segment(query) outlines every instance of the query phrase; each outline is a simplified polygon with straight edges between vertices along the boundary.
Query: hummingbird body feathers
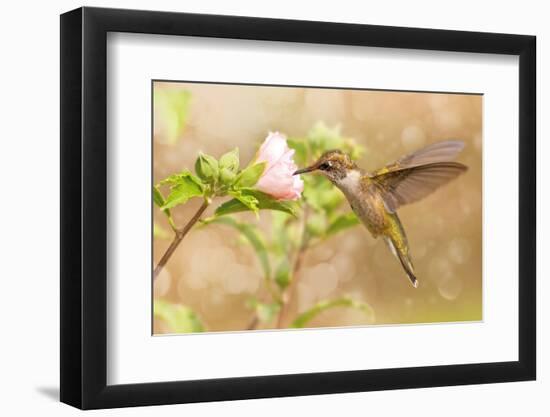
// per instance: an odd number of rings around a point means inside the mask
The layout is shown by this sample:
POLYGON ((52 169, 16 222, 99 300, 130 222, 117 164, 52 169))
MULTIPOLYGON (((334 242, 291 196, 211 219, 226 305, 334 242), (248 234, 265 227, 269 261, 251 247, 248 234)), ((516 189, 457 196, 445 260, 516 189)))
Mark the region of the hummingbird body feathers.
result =
POLYGON ((415 276, 414 269, 409 254, 409 248, 405 232, 397 214, 387 210, 384 200, 381 193, 376 184, 369 175, 359 170, 354 170, 349 172, 347 176, 333 183, 342 190, 348 201, 352 209, 364 225, 375 238, 381 235, 395 257, 400 261, 412 284, 415 288, 418 282, 415 276))
POLYGON ((347 176, 333 182, 345 195, 352 209, 373 236, 376 237, 384 231, 386 224, 384 205, 382 197, 368 176, 363 172, 357 169, 349 172, 347 176))
POLYGON ((299 174, 319 170, 337 187, 343 192, 355 214, 374 237, 382 236, 393 254, 398 259, 414 287, 418 285, 409 251, 409 247, 406 235, 396 211, 400 206, 418 201, 467 170, 467 166, 452 161, 464 147, 463 141, 450 140, 435 143, 406 156, 376 171, 369 173, 359 168, 349 156, 338 150, 330 151, 321 156, 312 166, 296 171, 295 174, 299 174))

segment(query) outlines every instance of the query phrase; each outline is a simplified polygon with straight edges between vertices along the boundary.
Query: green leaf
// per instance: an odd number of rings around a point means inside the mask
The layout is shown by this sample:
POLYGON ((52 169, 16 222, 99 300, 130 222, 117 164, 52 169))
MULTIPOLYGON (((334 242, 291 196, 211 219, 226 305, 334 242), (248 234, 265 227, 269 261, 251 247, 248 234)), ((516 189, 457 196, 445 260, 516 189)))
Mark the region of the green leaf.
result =
POLYGON ((236 191, 230 191, 229 194, 234 197, 248 209, 256 213, 257 213, 259 209, 258 206, 259 202, 257 198, 253 195, 249 193, 245 193, 241 190, 236 191))
POLYGON ((272 234, 275 235, 281 230, 285 230, 290 220, 295 219, 295 216, 291 216, 287 213, 282 212, 278 211, 274 211, 271 215, 271 222, 272 234))
POLYGON ((286 257, 289 252, 293 250, 293 242, 289 237, 295 224, 296 217, 292 216, 287 213, 280 211, 271 211, 271 240, 270 250, 278 255, 283 255, 286 257))
POLYGON ((246 306, 251 309, 255 310, 257 317, 260 322, 264 324, 268 324, 272 322, 275 318, 280 310, 281 306, 278 302, 266 303, 258 301, 255 297, 246 300, 246 306))
POLYGON ((302 166, 306 164, 308 157, 308 149, 306 141, 304 139, 292 138, 288 138, 287 141, 288 146, 295 151, 294 157, 294 161, 298 166, 302 166))
POLYGON ((266 324, 271 323, 275 318, 280 310, 280 305, 277 303, 257 303, 256 308, 256 313, 260 322, 266 324))
POLYGON ((290 276, 290 265, 287 257, 285 257, 282 262, 278 266, 274 276, 275 281, 281 289, 285 289, 289 285, 291 277, 290 276))
MULTIPOLYGON (((157 186, 153 186, 153 200, 156 205, 160 208, 164 206, 165 202, 165 200, 162 194, 158 188, 157 186)), ((163 212, 167 217, 170 225, 174 228, 175 228, 171 213, 169 209, 164 209, 163 212)))
POLYGON ((331 188, 326 186, 326 183, 323 178, 319 175, 303 175, 302 179, 304 182, 304 190, 302 194, 307 203, 316 211, 322 211, 323 209, 321 202, 323 193, 331 188))
POLYGON ((313 158, 319 157, 322 153, 332 149, 339 149, 350 155, 351 158, 355 160, 360 158, 364 152, 364 148, 351 138, 343 137, 341 134, 339 125, 331 128, 320 122, 313 126, 308 133, 307 137, 309 145, 313 154, 313 158))
POLYGON ((220 224, 232 227, 240 232, 250 243, 254 249, 259 260, 265 276, 268 279, 271 275, 271 271, 267 249, 260 231, 253 225, 246 223, 241 223, 230 217, 224 216, 226 217, 216 217, 204 220, 203 224, 220 224))
POLYGON ((218 207, 216 209, 214 215, 217 216, 221 216, 235 213, 239 212, 250 211, 250 210, 245 204, 235 198, 223 203, 218 207))
POLYGON ((153 186, 153 200, 154 202, 158 207, 162 207, 164 204, 164 198, 161 193, 159 189, 155 186, 153 186))
POLYGON ((163 239, 167 239, 171 236, 169 232, 156 223, 154 223, 153 226, 153 236, 156 238, 163 239))
POLYGON ((219 165, 217 160, 213 157, 209 155, 199 151, 199 155, 195 163, 195 171, 199 178, 205 182, 211 184, 217 181, 219 174, 219 165))
POLYGON ((374 320, 374 311, 367 303, 356 301, 350 298, 344 297, 339 299, 322 301, 298 316, 291 324, 291 328, 302 328, 315 317, 322 312, 329 309, 339 307, 345 307, 357 309, 363 312, 368 316, 370 320, 374 320))
POLYGON ((188 169, 184 169, 184 170, 175 174, 170 175, 162 180, 158 183, 157 187, 163 185, 178 185, 183 177, 188 178, 196 184, 202 188, 204 185, 200 179, 190 171, 188 169))
POLYGON ((257 202, 257 209, 261 210, 263 209, 281 211, 296 217, 296 203, 287 201, 282 201, 276 200, 270 196, 257 190, 244 189, 239 191, 240 198, 235 198, 224 203, 217 208, 215 212, 215 216, 221 216, 234 213, 253 210, 247 203, 242 201, 247 196, 253 197, 257 202))
POLYGON ((331 221, 329 226, 326 232, 326 236, 331 236, 339 232, 354 226, 360 224, 360 220, 358 218, 352 211, 348 213, 342 214, 338 216, 331 221))
POLYGON ((355 142, 355 140, 348 138, 349 139, 345 139, 345 144, 344 142, 343 150, 350 155, 351 159, 356 160, 360 159, 364 154, 366 150, 365 147, 355 142))
POLYGON ((334 186, 331 186, 330 188, 324 191, 321 195, 318 200, 319 204, 322 208, 324 210, 328 213, 332 212, 342 204, 345 200, 343 193, 334 186))
POLYGON ((254 186, 258 181, 265 170, 266 164, 265 162, 261 162, 250 166, 241 171, 241 172, 238 176, 236 183, 237 186, 245 188, 254 186))
POLYGON ((202 332, 204 331, 204 327, 201 321, 195 313, 189 308, 180 304, 173 304, 163 300, 156 299, 153 306, 154 312, 154 316, 164 321, 170 328, 172 333, 187 333, 202 332))
POLYGON ((188 170, 184 170, 179 173, 173 174, 160 181, 157 186, 167 185, 171 186, 179 184, 184 177, 189 179, 196 183, 199 187, 204 188, 204 184, 202 182, 198 177, 194 175, 188 170))
POLYGON ((178 90, 155 88, 154 93, 155 126, 161 126, 160 132, 164 142, 172 145, 177 143, 182 134, 187 122, 191 99, 191 92, 184 90, 178 90))
POLYGON ((304 190, 303 195, 308 204, 313 207, 317 211, 323 211, 330 213, 340 206, 345 200, 345 198, 340 190, 339 190, 334 186, 325 178, 319 175, 312 175, 308 176, 303 176, 304 184, 304 190))
POLYGON ((204 195, 203 194, 203 188, 198 178, 187 172, 181 172, 183 173, 173 175, 162 181, 160 184, 170 184, 170 192, 163 205, 161 209, 166 210, 178 205, 186 203, 190 198, 204 195))
POLYGON ((342 149, 343 140, 340 134, 340 127, 336 126, 332 128, 327 127, 324 123, 318 122, 312 127, 308 133, 308 140, 315 157, 317 157, 321 154, 331 149, 342 149))
POLYGON ((221 156, 219 160, 219 166, 220 170, 226 169, 233 173, 237 172, 239 168, 239 150, 240 149, 236 148, 231 151, 221 156))
POLYGON ((322 236, 325 232, 327 220, 326 219, 326 215, 323 213, 312 213, 307 220, 307 230, 310 235, 317 237, 322 236))

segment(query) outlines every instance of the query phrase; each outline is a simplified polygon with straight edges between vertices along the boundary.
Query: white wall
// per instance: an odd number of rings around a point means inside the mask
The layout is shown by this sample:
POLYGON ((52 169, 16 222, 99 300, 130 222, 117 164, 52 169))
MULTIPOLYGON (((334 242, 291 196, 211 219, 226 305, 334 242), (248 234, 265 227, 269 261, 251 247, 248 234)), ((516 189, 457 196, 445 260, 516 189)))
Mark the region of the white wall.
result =
MULTIPOLYGON (((59 14, 82 5, 76 1, 63 0, 52 4, 48 2, 5 2, 2 7, 1 38, 1 130, 0 167, 3 195, 0 219, 3 265, 0 310, 2 337, 0 345, 0 408, 4 415, 23 415, 34 411, 47 415, 75 415, 76 409, 57 403, 58 379, 58 270, 59 150, 58 139, 59 115, 59 14)), ((542 302, 550 296, 549 268, 542 258, 550 248, 550 222, 540 214, 550 209, 549 192, 543 193, 542 183, 550 178, 550 165, 541 166, 550 156, 549 146, 540 139, 550 133, 549 123, 542 119, 550 93, 549 83, 543 76, 549 73, 550 34, 544 2, 527 0, 511 3, 462 0, 458 2, 428 1, 347 1, 329 2, 233 0, 167 1, 89 1, 88 6, 99 6, 289 18, 407 26, 533 34, 538 36, 538 64, 539 210, 539 361, 537 382, 382 392, 188 405, 104 411, 93 415, 191 415, 195 416, 226 415, 298 415, 302 414, 331 415, 336 414, 432 416, 497 415, 547 415, 550 410, 546 393, 550 391, 550 364, 545 354, 549 348, 550 331, 545 319, 549 316, 549 303, 542 302)))

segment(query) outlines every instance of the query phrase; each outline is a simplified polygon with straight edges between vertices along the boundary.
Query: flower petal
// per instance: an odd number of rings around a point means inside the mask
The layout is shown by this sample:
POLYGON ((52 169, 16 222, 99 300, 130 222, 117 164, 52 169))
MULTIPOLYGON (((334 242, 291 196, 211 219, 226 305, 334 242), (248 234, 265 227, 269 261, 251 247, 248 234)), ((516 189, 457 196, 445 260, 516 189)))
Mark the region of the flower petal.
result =
POLYGON ((289 148, 284 135, 277 132, 271 132, 265 140, 258 152, 256 162, 266 162, 266 169, 256 184, 256 188, 280 200, 294 200, 300 198, 303 187, 303 182, 299 176, 292 176, 297 167, 293 160, 294 150, 289 148))

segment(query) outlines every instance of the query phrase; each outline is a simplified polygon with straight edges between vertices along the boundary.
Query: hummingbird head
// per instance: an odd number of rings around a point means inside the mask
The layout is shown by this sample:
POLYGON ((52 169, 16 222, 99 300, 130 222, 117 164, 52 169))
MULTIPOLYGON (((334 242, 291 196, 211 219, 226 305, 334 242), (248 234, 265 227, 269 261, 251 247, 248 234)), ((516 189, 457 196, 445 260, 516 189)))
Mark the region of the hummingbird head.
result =
POLYGON ((295 171, 293 175, 297 175, 315 171, 319 171, 327 177, 333 183, 338 183, 346 177, 350 171, 357 170, 357 166, 356 165, 347 154, 339 150, 331 150, 324 153, 315 163, 308 167, 295 171))

